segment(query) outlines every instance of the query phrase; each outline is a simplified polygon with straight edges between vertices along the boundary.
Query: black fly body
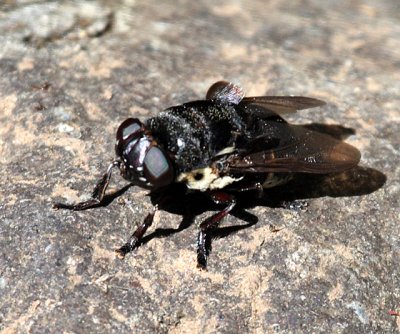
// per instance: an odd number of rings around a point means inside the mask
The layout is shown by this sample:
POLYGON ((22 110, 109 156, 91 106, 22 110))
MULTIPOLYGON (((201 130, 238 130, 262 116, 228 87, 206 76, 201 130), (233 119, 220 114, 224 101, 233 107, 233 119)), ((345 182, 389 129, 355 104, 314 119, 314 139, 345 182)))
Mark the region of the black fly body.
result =
MULTIPOLYGON (((197 262, 199 268, 206 268, 208 252, 206 248, 207 240, 211 231, 217 228, 223 217, 230 213, 236 204, 235 193, 256 190, 261 193, 263 188, 271 188, 288 182, 294 173, 326 174, 344 171, 356 166, 360 159, 360 152, 352 146, 329 136, 307 129, 299 125, 288 124, 281 116, 298 110, 322 106, 324 102, 313 98, 292 96, 288 97, 269 96, 245 97, 241 88, 231 83, 220 81, 210 87, 204 100, 190 102, 164 110, 154 117, 142 122, 135 118, 126 119, 118 128, 116 138, 116 160, 108 167, 107 171, 95 187, 91 200, 71 205, 60 203, 53 204, 55 208, 82 210, 102 205, 113 167, 118 167, 123 177, 134 185, 147 189, 151 192, 162 192, 177 183, 185 184, 188 191, 206 192, 215 203, 224 205, 224 208, 201 223, 197 241, 197 262)), ((152 221, 158 205, 139 226, 125 245, 118 249, 117 253, 122 257, 136 248, 152 221)))

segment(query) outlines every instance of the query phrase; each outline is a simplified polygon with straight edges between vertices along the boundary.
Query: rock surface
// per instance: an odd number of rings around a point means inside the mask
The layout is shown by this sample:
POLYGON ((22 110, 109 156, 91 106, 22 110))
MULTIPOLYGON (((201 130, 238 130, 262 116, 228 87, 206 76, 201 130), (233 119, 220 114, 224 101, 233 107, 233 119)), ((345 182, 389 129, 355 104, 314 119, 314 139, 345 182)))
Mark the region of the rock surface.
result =
MULTIPOLYGON (((0 329, 5 333, 273 333, 393 333, 399 330, 400 318, 387 313, 400 309, 400 229, 399 225, 400 171, 400 10, 397 0, 367 1, 254 1, 248 4, 236 1, 162 1, 61 1, 7 0, 0 3, 0 199, 0 329), (361 168, 315 183, 313 179, 283 192, 291 199, 309 199, 306 211, 274 207, 266 201, 246 205, 244 218, 229 216, 222 226, 254 224, 213 241, 208 272, 196 270, 195 242, 198 223, 217 208, 199 208, 194 201, 185 205, 186 218, 172 210, 160 212, 145 244, 122 261, 115 257, 113 250, 122 244, 151 208, 151 200, 142 189, 132 188, 105 207, 79 212, 55 211, 50 207, 55 200, 76 201, 87 197, 97 179, 114 157, 114 137, 117 126, 127 117, 149 117, 166 107, 203 97, 209 85, 221 78, 240 83, 249 95, 301 95, 317 97, 328 102, 325 108, 307 110, 287 118, 294 123, 338 124, 357 131, 346 140, 362 152, 361 168), (172 233, 180 224, 184 225, 178 233, 172 233)), ((127 185, 117 175, 111 184, 114 190, 127 185)))

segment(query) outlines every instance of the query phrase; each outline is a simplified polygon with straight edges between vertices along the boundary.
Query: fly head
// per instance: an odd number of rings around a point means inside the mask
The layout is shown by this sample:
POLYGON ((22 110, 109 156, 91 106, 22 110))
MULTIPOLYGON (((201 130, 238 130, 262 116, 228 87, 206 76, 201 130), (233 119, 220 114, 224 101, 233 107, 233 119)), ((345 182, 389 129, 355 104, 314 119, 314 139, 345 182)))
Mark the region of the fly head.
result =
POLYGON ((128 118, 120 125, 117 131, 115 148, 117 157, 121 160, 120 170, 123 177, 138 186, 149 189, 157 189, 168 185, 172 183, 174 179, 174 170, 173 165, 169 156, 157 143, 141 121, 135 118, 128 118))

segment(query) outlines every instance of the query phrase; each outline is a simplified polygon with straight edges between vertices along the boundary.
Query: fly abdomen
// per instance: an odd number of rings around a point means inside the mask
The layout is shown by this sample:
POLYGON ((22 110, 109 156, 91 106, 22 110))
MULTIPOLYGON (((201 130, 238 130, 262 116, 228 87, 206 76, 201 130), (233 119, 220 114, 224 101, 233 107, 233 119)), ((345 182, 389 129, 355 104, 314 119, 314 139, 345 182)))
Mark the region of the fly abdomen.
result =
POLYGON ((266 177, 262 185, 265 189, 271 188, 288 183, 293 177, 293 173, 274 173, 270 172, 272 173, 267 173, 266 177))

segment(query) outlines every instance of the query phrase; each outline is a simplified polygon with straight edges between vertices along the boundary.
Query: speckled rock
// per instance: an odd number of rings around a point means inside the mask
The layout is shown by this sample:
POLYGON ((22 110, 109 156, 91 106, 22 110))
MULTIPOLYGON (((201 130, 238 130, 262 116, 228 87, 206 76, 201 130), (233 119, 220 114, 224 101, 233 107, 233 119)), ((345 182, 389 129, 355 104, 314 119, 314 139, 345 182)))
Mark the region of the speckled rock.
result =
MULTIPOLYGON (((400 10, 397 0, 367 1, 253 1, 248 3, 233 1, 157 1, 6 1, 0 4, 0 213, 0 329, 5 333, 337 333, 393 333, 399 330, 400 318, 387 312, 400 310, 400 207, 400 154, 400 10), (237 226, 220 232, 220 238, 213 241, 208 272, 196 269, 196 246, 197 224, 217 208, 200 204, 197 198, 179 199, 178 208, 167 208, 160 212, 143 246, 122 261, 115 257, 114 249, 122 244, 151 208, 151 200, 141 188, 129 188, 105 207, 80 212, 54 211, 51 203, 57 200, 74 201, 88 197, 94 184, 114 156, 114 140, 116 127, 127 117, 148 117, 167 107, 203 97, 209 85, 222 78, 241 84, 249 95, 302 95, 316 97, 328 102, 324 108, 303 111, 287 118, 292 123, 336 124, 350 130, 346 140, 362 152, 361 168, 323 179, 312 177, 296 181, 288 188, 272 190, 260 201, 243 198, 243 210, 225 219, 223 227, 237 226), (276 205, 277 200, 307 200, 308 206, 288 204, 286 209, 276 205)), ((117 175, 113 179, 111 193, 127 185, 117 175)))

